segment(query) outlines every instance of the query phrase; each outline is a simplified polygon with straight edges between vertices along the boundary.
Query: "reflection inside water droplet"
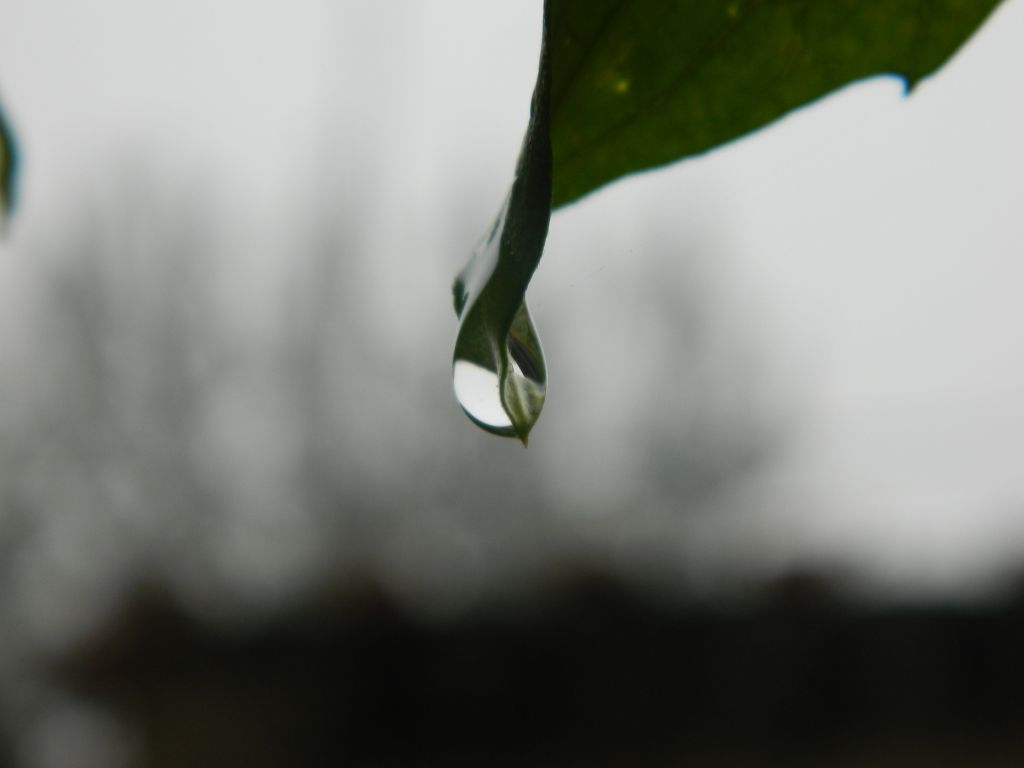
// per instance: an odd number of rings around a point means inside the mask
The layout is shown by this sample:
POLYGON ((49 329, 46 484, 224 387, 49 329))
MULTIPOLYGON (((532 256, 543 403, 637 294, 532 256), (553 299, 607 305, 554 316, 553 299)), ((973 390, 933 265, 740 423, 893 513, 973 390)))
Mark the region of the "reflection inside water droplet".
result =
POLYGON ((512 432, 512 423, 501 402, 499 378, 496 373, 470 362, 463 360, 455 360, 453 370, 453 381, 455 394, 462 408, 471 419, 483 428, 502 433, 512 432))
POLYGON ((534 360, 529 349, 514 336, 510 335, 507 342, 514 373, 519 376, 524 377, 542 386, 544 385, 544 376, 538 361, 534 360))

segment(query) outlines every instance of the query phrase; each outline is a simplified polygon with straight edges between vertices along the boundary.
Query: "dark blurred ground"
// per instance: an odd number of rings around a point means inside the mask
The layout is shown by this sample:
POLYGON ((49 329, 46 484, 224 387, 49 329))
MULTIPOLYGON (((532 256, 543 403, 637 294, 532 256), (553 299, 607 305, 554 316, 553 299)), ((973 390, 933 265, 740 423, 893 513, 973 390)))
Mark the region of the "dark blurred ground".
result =
POLYGON ((257 626, 218 631, 190 619, 159 591, 141 591, 96 634, 51 668, 57 681, 112 708, 139 737, 140 766, 180 766, 513 766, 1019 766, 1024 762, 1024 588, 997 606, 974 608, 908 606, 865 609, 841 597, 826 581, 808 576, 789 576, 737 606, 653 603, 594 573, 583 571, 530 600, 474 612, 452 623, 424 624, 409 619, 369 581, 257 626))

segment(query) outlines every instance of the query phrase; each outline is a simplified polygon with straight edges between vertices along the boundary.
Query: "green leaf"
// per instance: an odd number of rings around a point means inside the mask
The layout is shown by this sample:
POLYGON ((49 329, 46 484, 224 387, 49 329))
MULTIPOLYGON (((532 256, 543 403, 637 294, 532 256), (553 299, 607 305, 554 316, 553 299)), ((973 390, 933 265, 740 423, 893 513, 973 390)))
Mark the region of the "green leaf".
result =
POLYGON ((904 77, 908 89, 943 64, 998 4, 998 0, 551 0, 549 40, 552 96, 553 206, 562 206, 623 175, 664 164, 714 148, 762 126, 852 81, 883 73, 904 77))
POLYGON ((530 120, 512 187, 492 229, 455 282, 455 307, 461 321, 452 367, 457 399, 471 419, 488 431, 526 440, 544 405, 546 370, 540 343, 525 303, 525 291, 542 254, 552 208, 565 205, 622 176, 698 154, 740 137, 852 81, 883 73, 903 77, 908 89, 943 64, 984 20, 1000 0, 547 0, 544 11, 544 40, 530 120))
POLYGON ((13 208, 15 199, 15 185, 17 165, 17 158, 13 134, 5 119, 2 107, 0 107, 0 227, 4 226, 13 208))

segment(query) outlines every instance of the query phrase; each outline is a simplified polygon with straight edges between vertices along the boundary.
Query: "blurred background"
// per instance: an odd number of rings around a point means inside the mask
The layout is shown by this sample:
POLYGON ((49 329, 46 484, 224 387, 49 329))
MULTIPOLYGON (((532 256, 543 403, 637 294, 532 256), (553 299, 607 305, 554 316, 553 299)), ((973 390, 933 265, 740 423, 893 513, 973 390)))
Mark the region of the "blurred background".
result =
POLYGON ((529 298, 551 371, 546 409, 527 449, 476 430, 451 395, 451 280, 491 221, 508 187, 528 113, 540 42, 541 0, 290 0, 4 0, 0 5, 0 97, 21 145, 20 202, 0 252, 0 765, 33 768, 332 765, 1022 765, 1024 753, 1024 301, 1024 108, 1019 100, 1024 3, 1006 0, 972 42, 908 97, 893 77, 859 83, 722 150, 615 184, 556 214, 529 298))

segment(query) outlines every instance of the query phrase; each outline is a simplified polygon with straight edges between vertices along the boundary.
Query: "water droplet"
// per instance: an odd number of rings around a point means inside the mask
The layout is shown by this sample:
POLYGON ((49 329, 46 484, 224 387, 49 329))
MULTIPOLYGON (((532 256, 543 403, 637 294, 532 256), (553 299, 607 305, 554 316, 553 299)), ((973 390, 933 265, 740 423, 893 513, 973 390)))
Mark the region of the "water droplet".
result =
POLYGON ((505 382, 503 398, 501 378, 498 372, 466 359, 455 359, 453 366, 453 383, 456 397, 460 405, 472 421, 485 430, 502 436, 519 437, 526 443, 525 436, 518 433, 513 423, 513 415, 521 423, 533 423, 543 406, 546 390, 546 376, 543 358, 524 304, 518 314, 514 329, 521 333, 525 330, 525 338, 521 338, 516 332, 510 333, 507 342, 509 369, 505 382))
POLYGON ((506 199, 492 227, 477 248, 466 267, 458 276, 453 287, 455 309, 462 322, 453 362, 453 384, 457 400, 471 420, 485 430, 501 436, 518 437, 525 443, 527 434, 543 408, 546 384, 546 371, 539 339, 524 301, 508 305, 508 294, 501 285, 493 285, 491 281, 501 262, 503 242, 510 213, 511 194, 506 199), (493 332, 504 325, 494 319, 506 313, 512 318, 503 344, 493 332))

